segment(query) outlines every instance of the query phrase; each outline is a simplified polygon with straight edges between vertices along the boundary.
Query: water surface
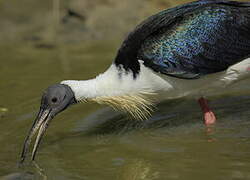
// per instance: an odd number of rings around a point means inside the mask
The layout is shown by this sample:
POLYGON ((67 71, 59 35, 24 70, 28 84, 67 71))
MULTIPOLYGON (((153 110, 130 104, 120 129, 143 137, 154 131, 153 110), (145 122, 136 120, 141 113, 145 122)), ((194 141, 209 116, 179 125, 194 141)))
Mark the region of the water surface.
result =
POLYGON ((83 104, 75 105, 59 115, 53 120, 44 138, 37 155, 36 164, 26 163, 23 167, 18 167, 18 162, 24 139, 33 121, 38 110, 42 91, 48 86, 66 79, 88 79, 105 70, 111 62, 119 42, 88 42, 60 45, 50 47, 38 46, 32 43, 3 44, 0 48, 0 57, 1 61, 0 72, 0 119, 0 179, 36 179, 65 180, 70 179, 108 180, 112 179, 127 180, 150 180, 183 179, 187 180, 202 179, 218 179, 222 180, 237 179, 250 179, 250 123, 249 118, 250 108, 249 81, 236 85, 234 94, 211 97, 211 105, 218 117, 218 122, 215 127, 208 129, 203 126, 201 113, 198 105, 194 100, 187 98, 168 101, 159 105, 151 120, 143 122, 131 120, 125 116, 106 107, 94 104, 83 104), (237 93, 243 88, 246 93, 237 93))

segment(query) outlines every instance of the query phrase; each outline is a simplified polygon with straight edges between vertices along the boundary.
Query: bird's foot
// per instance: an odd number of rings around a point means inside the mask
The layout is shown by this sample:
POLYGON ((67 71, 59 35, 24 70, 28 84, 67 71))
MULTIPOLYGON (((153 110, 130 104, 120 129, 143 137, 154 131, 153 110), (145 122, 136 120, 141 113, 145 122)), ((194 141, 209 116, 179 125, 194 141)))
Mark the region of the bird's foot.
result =
POLYGON ((214 124, 215 124, 216 120, 215 114, 211 111, 207 111, 209 112, 204 112, 204 123, 206 126, 210 126, 214 124))
POLYGON ((216 116, 215 115, 210 109, 208 105, 208 101, 204 98, 203 97, 198 100, 198 101, 203 112, 204 116, 204 124, 207 126, 211 126, 211 125, 215 124, 216 120, 216 116))

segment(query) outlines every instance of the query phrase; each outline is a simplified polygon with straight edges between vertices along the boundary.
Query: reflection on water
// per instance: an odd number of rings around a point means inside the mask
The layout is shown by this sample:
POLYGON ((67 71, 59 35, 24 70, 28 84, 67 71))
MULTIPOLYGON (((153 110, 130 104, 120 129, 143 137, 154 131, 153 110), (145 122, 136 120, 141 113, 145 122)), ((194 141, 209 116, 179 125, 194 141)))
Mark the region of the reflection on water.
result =
POLYGON ((125 165, 121 171, 121 175, 117 177, 117 179, 126 180, 151 180, 158 179, 160 178, 159 173, 159 172, 152 170, 152 168, 150 162, 146 162, 145 160, 141 159, 136 159, 129 162, 125 165))
POLYGON ((107 107, 94 104, 84 104, 76 105, 56 117, 53 121, 42 143, 38 153, 36 164, 26 162, 24 166, 18 167, 19 157, 24 139, 38 110, 41 93, 48 85, 59 82, 64 79, 86 79, 94 76, 107 68, 115 52, 116 42, 107 42, 103 44, 97 42, 95 43, 62 45, 51 49, 38 49, 31 44, 10 46, 6 45, 0 48, 0 59, 6 60, 0 68, 1 83, 0 88, 0 107, 8 109, 8 111, 0 112, 0 141, 1 145, 0 152, 0 179, 82 179, 99 180, 120 179, 124 180, 175 179, 250 179, 250 130, 250 109, 250 99, 248 82, 235 85, 235 95, 219 95, 210 98, 210 104, 218 118, 218 123, 211 129, 206 129, 203 125, 201 112, 197 103, 192 99, 186 98, 167 101, 158 105, 158 109, 148 121, 135 121, 122 114, 107 107), (238 89, 246 89, 246 94, 239 94, 238 89))
MULTIPOLYGON (((156 110, 152 117, 147 120, 143 121, 131 119, 128 115, 115 111, 109 107, 103 108, 98 110, 86 117, 77 121, 75 131, 100 134, 106 134, 122 133, 137 129, 145 129, 154 128, 154 129, 167 127, 169 128, 178 127, 183 125, 187 125, 195 123, 202 123, 202 118, 203 116, 198 104, 194 99, 189 99, 181 98, 179 99, 171 100, 158 104, 156 110)), ((220 120, 219 119, 218 123, 224 123, 223 120, 226 117, 231 119, 235 118, 234 122, 235 121, 240 121, 241 119, 242 112, 244 112, 246 116, 250 113, 249 111, 250 101, 250 96, 236 96, 228 96, 213 98, 210 104, 215 111, 220 120)), ((209 135, 212 131, 211 128, 207 128, 209 135)))

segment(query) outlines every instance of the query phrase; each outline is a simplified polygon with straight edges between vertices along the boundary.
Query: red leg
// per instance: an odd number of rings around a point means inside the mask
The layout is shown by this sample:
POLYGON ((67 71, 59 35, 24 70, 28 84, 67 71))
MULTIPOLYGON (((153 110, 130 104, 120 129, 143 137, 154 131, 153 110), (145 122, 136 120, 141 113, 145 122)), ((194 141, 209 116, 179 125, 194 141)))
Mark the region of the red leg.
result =
POLYGON ((204 116, 204 124, 207 126, 215 124, 216 120, 215 114, 211 111, 208 105, 208 101, 204 98, 203 97, 198 100, 198 101, 203 112, 204 116))

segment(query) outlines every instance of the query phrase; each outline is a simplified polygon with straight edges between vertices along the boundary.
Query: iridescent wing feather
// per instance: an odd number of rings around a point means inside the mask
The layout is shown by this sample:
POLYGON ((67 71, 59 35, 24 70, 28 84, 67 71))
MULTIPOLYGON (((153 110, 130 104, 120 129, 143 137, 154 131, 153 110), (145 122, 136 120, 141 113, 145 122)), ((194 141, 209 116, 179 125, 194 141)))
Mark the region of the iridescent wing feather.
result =
POLYGON ((225 70, 230 66, 250 56, 250 3, 245 3, 226 1, 221 1, 203 0, 184 5, 173 9, 163 11, 151 17, 138 26, 128 37, 124 42, 118 53, 115 62, 117 65, 122 64, 125 68, 133 70, 135 77, 138 70, 138 59, 143 60, 145 65, 157 72, 175 77, 188 79, 197 78, 203 75, 219 72, 225 70))

